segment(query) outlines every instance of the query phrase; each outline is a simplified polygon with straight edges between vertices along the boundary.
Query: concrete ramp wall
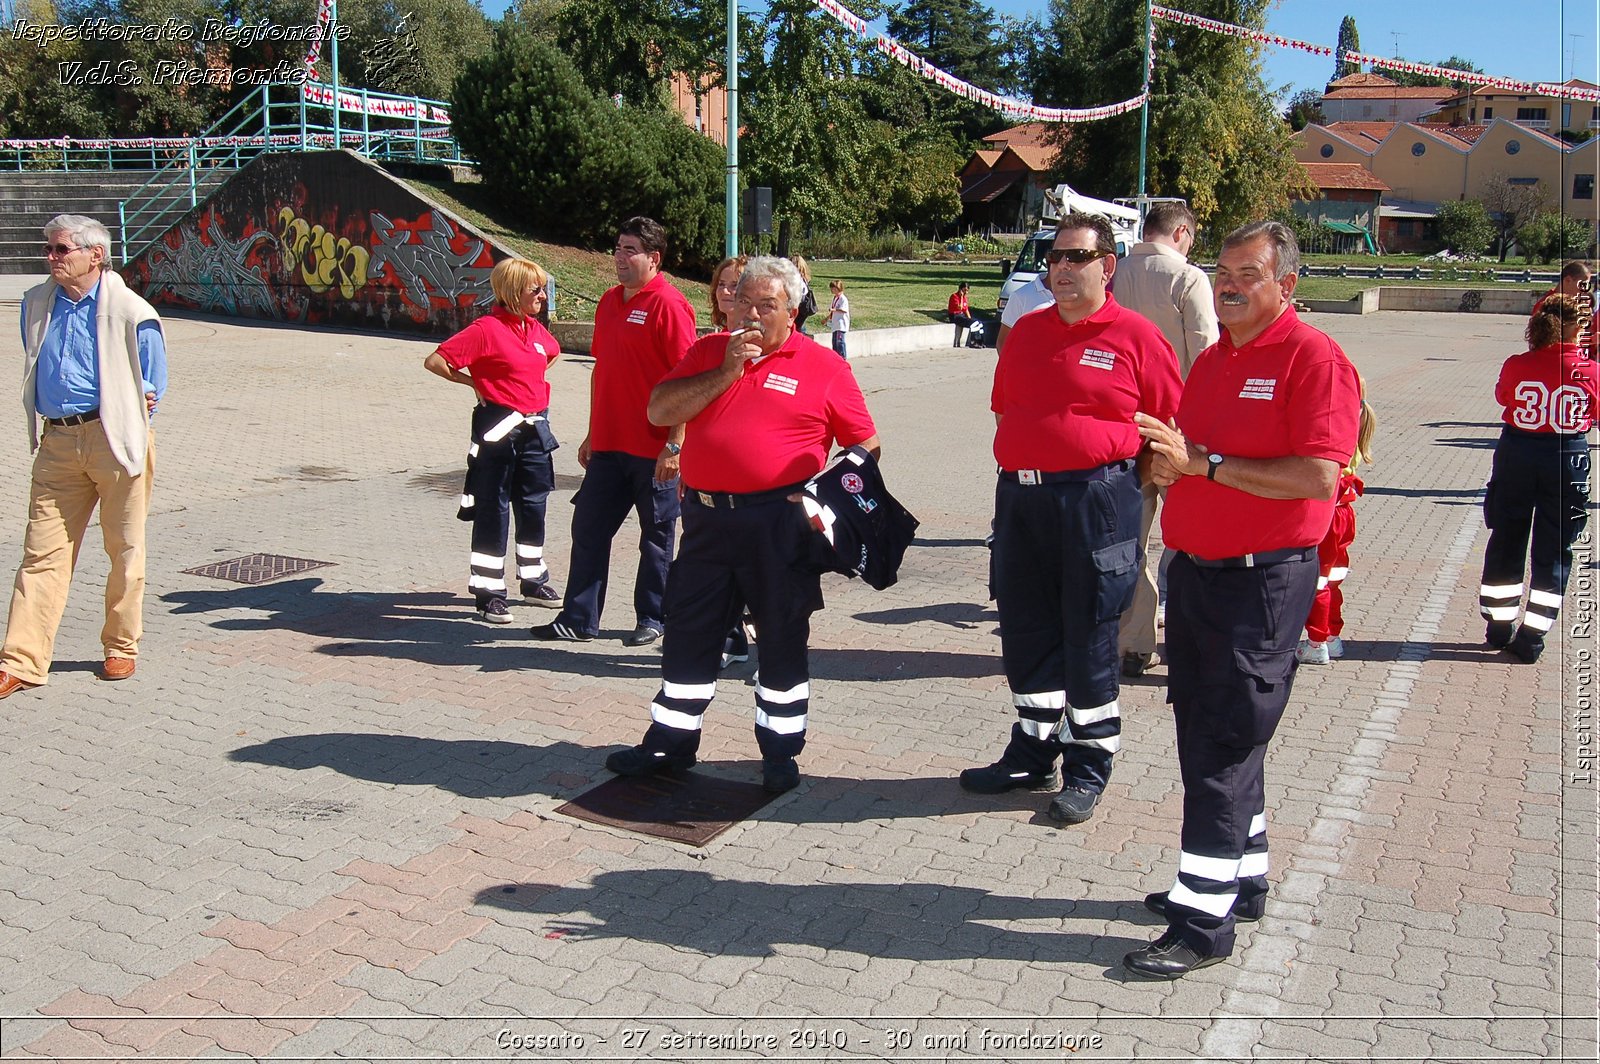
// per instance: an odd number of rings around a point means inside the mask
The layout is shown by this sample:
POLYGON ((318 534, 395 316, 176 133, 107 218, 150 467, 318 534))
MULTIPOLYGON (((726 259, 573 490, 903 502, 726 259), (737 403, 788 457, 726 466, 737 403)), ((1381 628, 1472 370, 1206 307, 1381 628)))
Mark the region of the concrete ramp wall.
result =
POLYGON ((493 304, 487 278, 494 263, 514 254, 362 157, 348 150, 260 155, 121 270, 128 283, 156 306, 294 323, 445 336, 462 328, 493 304))

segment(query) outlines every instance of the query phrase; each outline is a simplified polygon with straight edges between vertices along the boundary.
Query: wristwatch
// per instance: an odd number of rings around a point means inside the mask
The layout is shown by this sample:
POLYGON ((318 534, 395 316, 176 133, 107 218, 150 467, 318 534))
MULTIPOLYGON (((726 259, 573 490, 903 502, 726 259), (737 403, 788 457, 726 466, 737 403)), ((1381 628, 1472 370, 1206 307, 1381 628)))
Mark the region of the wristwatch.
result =
POLYGON ((1208 480, 1215 481, 1218 470, 1224 461, 1224 457, 1221 453, 1215 452, 1210 452, 1207 456, 1207 470, 1206 475, 1208 480))
POLYGON ((675 457, 681 454, 681 445, 668 441, 665 446, 668 454, 675 457))

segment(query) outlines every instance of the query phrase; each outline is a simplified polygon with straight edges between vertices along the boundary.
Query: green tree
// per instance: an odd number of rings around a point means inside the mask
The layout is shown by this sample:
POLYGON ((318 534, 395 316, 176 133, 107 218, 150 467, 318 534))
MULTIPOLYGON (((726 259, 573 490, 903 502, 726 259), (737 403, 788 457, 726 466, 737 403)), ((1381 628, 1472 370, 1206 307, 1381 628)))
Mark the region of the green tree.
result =
POLYGON ((1484 205, 1476 200, 1447 201, 1439 206, 1436 217, 1439 238, 1452 253, 1467 257, 1480 257, 1487 251, 1495 236, 1495 228, 1484 205))
MULTIPOLYGON (((1012 80, 1008 69, 1007 41, 992 9, 973 0, 911 0, 903 8, 890 10, 888 21, 889 34, 925 60, 962 79, 983 88, 1003 92, 1012 80)), ((994 111, 944 91, 913 75, 927 101, 928 118, 968 139, 975 139, 1004 126, 1004 119, 994 111)))
POLYGON ((1297 132, 1312 124, 1324 125, 1328 122, 1321 108, 1322 93, 1311 87, 1300 91, 1290 98, 1284 114, 1292 129, 1297 132))
POLYGON ((1538 213, 1517 231, 1516 238, 1526 261, 1547 264, 1560 259, 1585 255, 1593 241, 1593 224, 1582 218, 1569 216, 1555 210, 1546 210, 1538 213))
POLYGON ((475 158, 487 187, 539 235, 600 248, 612 240, 617 222, 634 214, 650 214, 669 227, 668 266, 701 265, 716 255, 721 215, 721 154, 713 143, 689 130, 675 113, 615 105, 588 90, 570 60, 556 48, 510 29, 501 30, 490 53, 466 63, 453 92, 453 128, 465 152, 475 158))
POLYGON ((555 13, 558 43, 569 53, 589 87, 604 96, 621 96, 626 103, 638 106, 665 106, 667 86, 674 74, 683 73, 693 81, 708 77, 720 79, 726 45, 725 6, 713 3, 696 3, 689 0, 566 0, 555 13))
POLYGON ((1336 61, 1332 81, 1362 71, 1361 64, 1345 60, 1344 56, 1350 52, 1360 52, 1359 36, 1354 16, 1346 15, 1341 21, 1335 51, 1336 61))
POLYGON ((468 61, 488 53, 493 39, 492 27, 474 0, 339 0, 340 24, 350 27, 351 37, 340 44, 340 75, 342 83, 386 92, 435 98, 445 98, 468 61))
MULTIPOLYGON (((0 130, 6 137, 27 138, 50 136, 103 136, 109 130, 105 105, 89 87, 62 83, 59 64, 85 61, 85 50, 80 42, 54 42, 46 47, 0 32, 0 130)), ((52 25, 64 19, 53 0, 18 0, 14 14, 34 25, 52 25)))
MULTIPOLYGON (((761 58, 752 64, 741 100, 741 117, 747 130, 740 147, 748 184, 773 188, 779 252, 787 253, 788 234, 794 224, 837 231, 863 230, 878 212, 872 177, 864 162, 873 133, 868 107, 880 88, 856 76, 868 65, 870 47, 832 20, 818 17, 810 0, 770 0, 767 21, 758 44, 761 58)), ((857 3, 852 9, 866 19, 882 13, 876 4, 857 3)))
POLYGON ((882 122, 875 123, 864 161, 877 191, 877 214, 867 223, 874 231, 894 228, 915 231, 934 230, 953 222, 962 214, 957 173, 968 156, 962 144, 950 135, 930 126, 903 130, 882 122))
POLYGON ((1514 183, 1503 171, 1495 170, 1485 183, 1480 198, 1488 213, 1495 232, 1497 254, 1501 262, 1506 261, 1513 238, 1518 231, 1549 206, 1547 195, 1537 184, 1514 183))
MULTIPOLYGON (((1250 220, 1266 217, 1287 204, 1289 191, 1306 188, 1306 173, 1294 160, 1285 123, 1273 108, 1262 78, 1260 44, 1216 36, 1198 29, 1158 21, 1148 143, 1148 190, 1153 194, 1185 197, 1205 225, 1224 230, 1250 220)), ((1043 58, 1034 99, 1055 106, 1084 107, 1121 101, 1137 94, 1143 81, 1143 0, 1108 0, 1095 4, 1051 0, 1051 26, 1059 45, 1043 58)), ((1101 198, 1132 194, 1138 188, 1139 113, 1061 128, 1056 141, 1060 149, 1055 176, 1101 198)), ((1187 7, 1197 14, 1260 28, 1271 0, 1198 0, 1187 7)))

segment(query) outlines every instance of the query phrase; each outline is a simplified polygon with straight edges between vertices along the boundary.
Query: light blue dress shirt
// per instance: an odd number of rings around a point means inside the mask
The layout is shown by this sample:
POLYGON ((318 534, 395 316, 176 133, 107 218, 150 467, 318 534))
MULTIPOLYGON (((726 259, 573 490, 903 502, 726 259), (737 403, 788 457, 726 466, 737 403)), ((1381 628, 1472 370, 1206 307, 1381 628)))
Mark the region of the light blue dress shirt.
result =
MULTIPOLYGON (((40 346, 35 381, 35 406, 41 417, 56 418, 88 413, 100 407, 98 344, 96 325, 97 300, 100 287, 99 282, 77 303, 59 290, 40 346)), ((158 403, 167 386, 167 365, 163 336, 159 324, 152 321, 138 325, 137 339, 142 378, 142 393, 155 392, 158 403)), ((21 318, 24 344, 27 336, 26 307, 21 318)))

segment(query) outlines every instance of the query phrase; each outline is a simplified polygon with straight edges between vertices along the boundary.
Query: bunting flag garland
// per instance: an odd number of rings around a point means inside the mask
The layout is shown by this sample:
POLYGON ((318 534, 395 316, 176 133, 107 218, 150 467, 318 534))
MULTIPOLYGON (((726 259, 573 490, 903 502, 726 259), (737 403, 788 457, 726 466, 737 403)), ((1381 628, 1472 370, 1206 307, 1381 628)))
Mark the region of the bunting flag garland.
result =
POLYGON ((1157 6, 1151 8, 1152 18, 1190 26, 1211 32, 1296 49, 1318 55, 1333 55, 1334 49, 1214 20, 1163 7, 1157 6))
MULTIPOLYGON (((1344 61, 1384 69, 1442 77, 1471 84, 1494 87, 1525 94, 1533 94, 1572 100, 1600 102, 1600 91, 1544 82, 1536 83, 1356 52, 1342 52, 1344 61)), ((1185 12, 1158 6, 1151 9, 1153 18, 1201 29, 1210 32, 1302 51, 1321 56, 1335 56, 1335 49, 1240 26, 1208 19, 1185 12)))
MULTIPOLYGON (((239 135, 219 137, 179 138, 80 138, 0 139, 0 149, 11 150, 52 149, 58 150, 157 149, 186 149, 191 143, 198 148, 269 146, 296 146, 303 140, 299 134, 274 134, 269 137, 260 135, 239 135)), ((329 146, 333 141, 332 134, 306 134, 305 142, 329 146)), ((342 139, 345 143, 360 144, 364 138, 361 132, 343 134, 342 139)), ((424 131, 424 136, 448 136, 448 130, 424 131)), ((373 131, 369 136, 380 136, 388 131, 373 131)))
MULTIPOLYGON (((322 47, 324 33, 318 33, 312 37, 304 63, 306 70, 314 75, 315 71, 315 66, 319 59, 322 47)), ((318 12, 317 29, 322 30, 331 23, 334 0, 318 0, 318 12)))
MULTIPOLYGON (((406 119, 419 119, 429 122, 448 124, 451 120, 449 109, 427 101, 409 98, 367 95, 364 100, 360 90, 338 92, 338 108, 343 111, 406 119)), ((324 106, 333 106, 334 94, 331 84, 309 82, 301 86, 301 94, 307 102, 324 106)))
MULTIPOLYGON (((1094 121, 1128 113, 1143 106, 1147 98, 1146 93, 1118 103, 1080 109, 1047 107, 983 89, 959 78, 923 59, 889 36, 878 34, 874 40, 877 50, 922 77, 957 95, 1011 117, 1018 117, 1040 122, 1071 123, 1094 121)), ((815 5, 863 39, 870 38, 867 22, 835 0, 813 0, 815 5)))

